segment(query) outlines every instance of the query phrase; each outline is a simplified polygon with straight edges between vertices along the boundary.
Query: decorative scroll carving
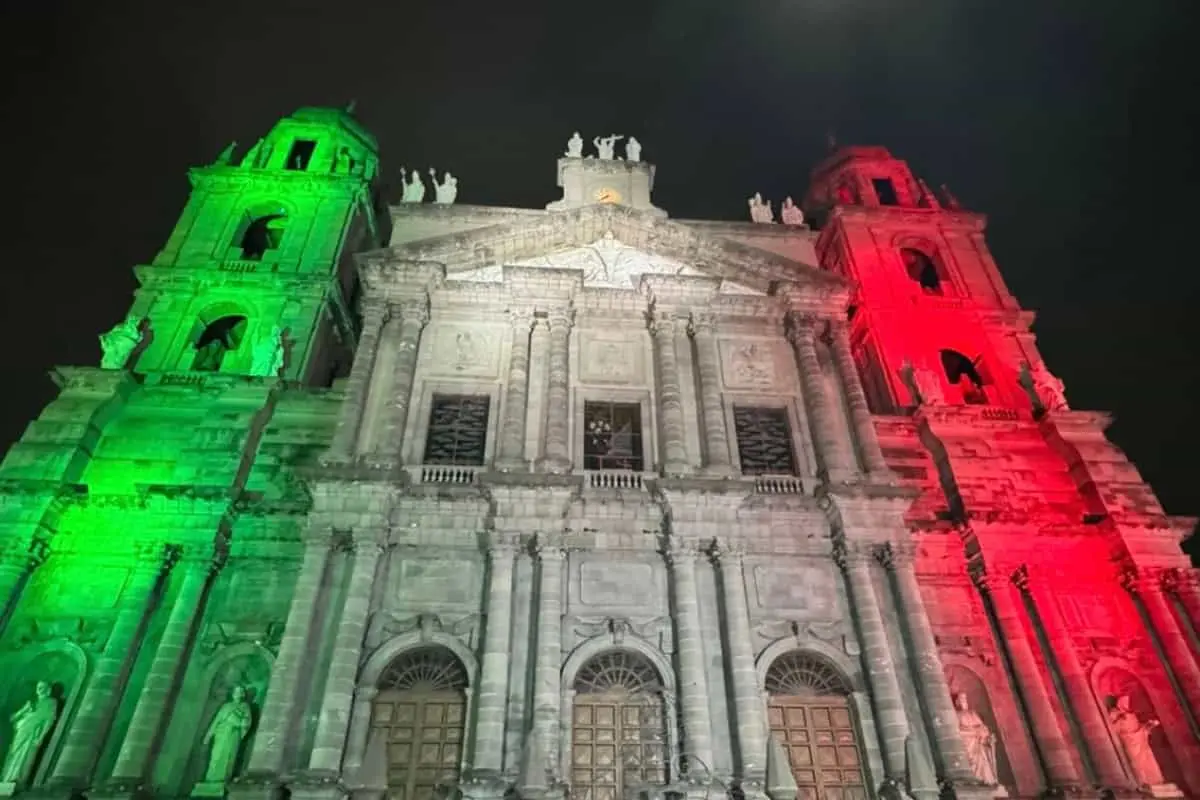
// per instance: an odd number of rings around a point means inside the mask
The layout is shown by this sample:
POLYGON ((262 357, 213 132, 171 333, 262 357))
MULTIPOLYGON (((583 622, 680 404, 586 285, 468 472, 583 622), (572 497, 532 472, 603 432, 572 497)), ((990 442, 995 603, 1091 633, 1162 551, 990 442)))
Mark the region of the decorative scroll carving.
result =
POLYGON ((588 639, 600 636, 610 637, 614 646, 621 647, 628 637, 637 637, 653 645, 662 652, 668 654, 673 653, 670 617, 661 616, 640 622, 623 617, 606 617, 602 618, 586 617, 576 618, 571 630, 579 639, 588 639))
POLYGON ((364 659, 376 648, 388 639, 418 631, 422 641, 429 641, 434 633, 444 633, 459 639, 469 648, 475 648, 478 629, 478 615, 471 614, 453 619, 444 619, 436 613, 423 613, 402 617, 394 616, 384 611, 373 614, 368 625, 368 631, 363 655, 364 659))

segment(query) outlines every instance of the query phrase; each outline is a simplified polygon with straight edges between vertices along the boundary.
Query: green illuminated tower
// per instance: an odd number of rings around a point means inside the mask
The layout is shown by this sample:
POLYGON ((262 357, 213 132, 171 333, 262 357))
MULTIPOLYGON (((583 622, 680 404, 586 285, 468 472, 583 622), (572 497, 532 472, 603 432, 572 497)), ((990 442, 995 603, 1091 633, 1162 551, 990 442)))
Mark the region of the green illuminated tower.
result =
MULTIPOLYGON (((127 319, 102 337, 102 366, 58 367, 53 375, 61 390, 0 464, 0 718, 5 719, 33 697, 39 680, 48 683, 58 720, 15 786, 0 781, 0 795, 21 792, 66 798, 90 787, 89 795, 188 794, 204 777, 196 730, 240 685, 261 701, 293 591, 309 499, 292 473, 328 448, 341 393, 332 386, 348 369, 356 341, 354 252, 376 248, 386 239, 387 213, 376 214, 377 143, 348 110, 305 108, 284 119, 242 156, 232 144, 213 164, 191 170, 192 193, 174 229, 154 261, 136 268, 139 285, 127 319)), ((8 750, 8 725, 0 731, 0 753, 8 750)))

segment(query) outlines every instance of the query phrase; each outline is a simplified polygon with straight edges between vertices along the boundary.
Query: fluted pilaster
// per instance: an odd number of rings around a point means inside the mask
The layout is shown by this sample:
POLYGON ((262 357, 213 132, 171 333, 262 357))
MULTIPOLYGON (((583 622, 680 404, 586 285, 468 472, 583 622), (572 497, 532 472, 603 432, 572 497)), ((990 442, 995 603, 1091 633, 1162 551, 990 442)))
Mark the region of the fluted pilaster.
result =
POLYGON ((538 542, 536 550, 539 561, 539 584, 537 618, 537 645, 534 669, 533 710, 534 729, 531 734, 539 738, 541 751, 548 760, 547 766, 557 775, 561 699, 560 676, 562 657, 562 588, 565 554, 561 546, 554 541, 538 542))
POLYGON ((816 350, 816 332, 814 327, 819 321, 810 318, 791 315, 788 337, 793 346, 812 434, 823 472, 832 480, 845 480, 854 472, 851 452, 839 433, 835 419, 836 409, 832 399, 829 395, 816 350))
POLYGON ((880 737, 886 778, 903 781, 906 774, 905 740, 909 731, 909 724, 905 713, 895 665, 872 578, 869 554, 848 548, 843 541, 835 545, 834 558, 846 577, 850 598, 862 640, 862 654, 876 714, 876 724, 880 737))
POLYGON ((1003 577, 995 577, 979 570, 973 576, 979 590, 990 602, 1002 640, 999 645, 1007 651, 1017 689, 1024 701, 1032 736, 1051 787, 1058 788, 1079 786, 1080 777, 1070 756, 1070 751, 1057 714, 1028 640, 1017 605, 1014 600, 1010 581, 1003 577))
POLYGON ((492 544, 489 553, 490 565, 487 598, 487 612, 475 730, 474 766, 480 770, 500 772, 503 767, 505 732, 505 717, 508 695, 509 660, 512 620, 513 582, 515 547, 511 542, 501 541, 492 544))
POLYGON ((525 441, 529 380, 529 360, 532 319, 532 312, 525 310, 510 311, 511 335, 510 360, 505 395, 505 405, 502 423, 497 465, 502 470, 521 469, 525 464, 525 441))
POLYGON ((378 688, 373 686, 357 686, 354 691, 351 719, 343 762, 343 772, 350 773, 361 768, 370 738, 370 727, 373 703, 379 692, 378 688))
POLYGON ((335 773, 340 770, 345 747, 356 682, 375 577, 383 547, 376 541, 366 538, 354 542, 353 566, 338 625, 332 658, 328 667, 324 692, 309 767, 314 772, 335 773))
POLYGON ((696 758, 708 769, 713 764, 712 725, 709 704, 703 637, 700 621, 696 572, 697 549, 694 544, 673 540, 665 553, 670 564, 675 604, 673 617, 676 629, 684 745, 684 752, 696 758))
POLYGON ((330 455, 335 458, 347 458, 354 455, 364 412, 373 371, 376 363, 382 331, 388 315, 387 303, 381 299, 371 298, 362 305, 362 327, 351 371, 347 381, 345 393, 330 449, 330 455))
POLYGON ((29 550, 0 554, 0 634, 2 634, 10 612, 15 608, 19 597, 18 587, 22 585, 23 580, 43 563, 48 555, 48 547, 44 540, 35 540, 29 550))
POLYGON ((663 314, 655 314, 650 323, 650 330, 653 338, 655 359, 657 368, 657 390, 662 446, 664 475, 679 476, 689 472, 679 368, 676 347, 676 336, 681 327, 686 325, 686 321, 663 314))
POLYGON ((400 461, 402 444, 410 406, 421 334, 429 319, 427 302, 423 299, 407 302, 392 309, 392 317, 384 327, 383 346, 391 349, 396 353, 387 407, 383 419, 383 427, 377 454, 386 460, 400 461))
POLYGON ((836 321, 831 324, 831 348, 834 362, 844 388, 851 421, 866 471, 874 477, 890 476, 891 472, 884 458, 853 354, 847 324, 841 321, 836 321))
POLYGON ((912 645, 921 700, 932 723, 935 744, 942 778, 957 784, 974 783, 974 775, 968 761, 947 679, 938 651, 937 643, 921 593, 911 553, 906 547, 890 544, 881 547, 877 554, 881 563, 890 574, 899 600, 898 609, 907 629, 912 645))
POLYGON ((570 333, 573 322, 573 312, 567 308, 551 311, 547 319, 549 332, 548 381, 546 396, 546 417, 543 470, 556 473, 568 472, 571 467, 569 433, 569 351, 570 333))
POLYGON ((707 473, 720 476, 730 474, 732 470, 732 459, 725 414, 722 402, 722 388, 717 339, 715 331, 715 320, 711 314, 693 315, 691 330, 695 344, 706 458, 705 468, 707 473))
POLYGON ((1163 589, 1169 595, 1174 595, 1178 600, 1184 615, 1194 631, 1200 632, 1200 574, 1194 569, 1171 569, 1164 572, 1163 589))
POLYGON ((720 572, 724 605, 735 720, 735 727, 741 758, 740 771, 742 779, 760 783, 765 778, 766 760, 766 726, 765 709, 754 662, 754 652, 746 594, 743 551, 738 543, 725 541, 719 543, 712 553, 720 572))
POLYGON ((1185 636, 1169 606, 1163 590, 1163 573, 1155 571, 1136 573, 1131 570, 1123 574, 1122 583, 1141 603, 1149 620, 1152 632, 1158 640, 1166 657, 1167 664, 1174 675, 1193 720, 1200 719, 1200 668, 1191 652, 1185 636))
POLYGON ((1050 587, 1043 576, 1032 575, 1028 567, 1022 566, 1012 576, 1013 583, 1030 601, 1044 630, 1070 703, 1100 783, 1111 788, 1133 788, 1120 761, 1105 720, 1096 701, 1075 648, 1073 638, 1063 619, 1050 587))

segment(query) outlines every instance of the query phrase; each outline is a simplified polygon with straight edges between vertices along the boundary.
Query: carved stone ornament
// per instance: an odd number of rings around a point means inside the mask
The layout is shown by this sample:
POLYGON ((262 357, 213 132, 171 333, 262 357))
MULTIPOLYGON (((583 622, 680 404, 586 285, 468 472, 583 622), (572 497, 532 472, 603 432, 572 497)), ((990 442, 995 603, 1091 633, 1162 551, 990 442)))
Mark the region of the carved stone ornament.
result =
POLYGON ((774 223, 774 214, 770 200, 764 201, 760 193, 756 192, 752 197, 748 199, 748 203, 751 221, 756 223, 769 224, 774 223))
POLYGON ((0 784, 23 786, 29 783, 34 765, 56 722, 59 714, 58 702, 51 694, 51 688, 48 682, 39 680, 35 686, 34 697, 21 706, 11 717, 12 729, 8 749, 3 763, 0 767, 0 784))
POLYGON ((804 215, 802 210, 794 204, 793 198, 789 196, 785 198, 780 210, 780 217, 782 224, 790 226, 799 226, 804 224, 804 215))
POLYGON ((614 134, 606 137, 594 137, 593 143, 597 150, 597 157, 601 160, 614 160, 614 155, 615 143, 620 140, 625 138, 624 135, 618 135, 614 134))
POLYGON ((470 614, 453 619, 446 619, 434 613, 423 613, 401 617, 395 616, 383 610, 373 614, 369 623, 364 656, 390 639, 417 631, 423 641, 428 641, 435 633, 443 633, 459 639, 466 646, 471 649, 475 648, 478 629, 478 615, 470 614))
POLYGON ((273 621, 264 626, 257 622, 242 624, 230 622, 217 622, 209 624, 202 637, 199 644, 201 652, 210 657, 223 649, 234 645, 251 643, 262 647, 275 654, 283 638, 285 623, 281 621, 273 621))
POLYGON ((583 139, 578 131, 575 131, 567 142, 567 149, 563 156, 569 158, 582 158, 583 139))
POLYGON ((219 708, 201 742, 208 748, 206 767, 203 780, 193 791, 193 796, 223 796, 225 787, 232 778, 244 742, 249 732, 253 719, 253 711, 246 699, 246 690, 240 686, 236 686, 231 690, 230 699, 219 708))
POLYGON ((424 199, 426 188, 419 174, 419 171, 414 169, 411 173, 411 177, 406 180, 408 173, 405 167, 400 168, 403 190, 401 200, 402 203, 421 203, 424 199))
POLYGON ((635 637, 655 645, 659 651, 668 654, 673 652, 670 618, 666 617, 658 617, 642 622, 637 622, 624 617, 584 618, 577 618, 571 629, 580 640, 603 636, 611 637, 612 644, 620 648, 628 637, 635 637))
POLYGON ((251 374, 255 376, 266 377, 277 376, 284 363, 285 339, 285 330, 276 324, 271 329, 268 335, 256 343, 252 353, 251 374))
POLYGON ((107 369, 123 369, 127 366, 130 356, 142 339, 142 318, 131 315, 99 337, 102 350, 101 367, 107 369))

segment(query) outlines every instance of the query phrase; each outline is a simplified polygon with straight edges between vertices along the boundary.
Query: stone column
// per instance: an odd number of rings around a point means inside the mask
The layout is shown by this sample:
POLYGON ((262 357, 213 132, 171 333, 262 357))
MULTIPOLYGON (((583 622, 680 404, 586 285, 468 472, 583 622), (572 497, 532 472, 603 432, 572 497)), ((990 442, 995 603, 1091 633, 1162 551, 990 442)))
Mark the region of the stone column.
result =
POLYGON ((811 430, 817 454, 822 463, 823 471, 834 481, 847 479, 853 472, 853 462, 846 442, 841 441, 834 418, 835 409, 827 391, 815 346, 814 320, 793 315, 788 335, 794 349, 806 407, 808 411, 811 430))
POLYGON ((401 450, 410 405, 421 333, 429 318, 427 302, 423 299, 406 302, 399 309, 399 324, 392 320, 385 331, 385 346, 394 349, 395 359, 388 406, 383 416, 383 425, 378 453, 384 460, 401 461, 401 450))
POLYGON ((151 612, 156 588, 161 575, 172 568, 178 556, 177 548, 168 548, 165 556, 160 554, 137 561, 120 600, 120 608, 104 649, 98 660, 83 696, 50 780, 51 785, 81 789, 88 784, 122 696, 129 671, 135 659, 146 621, 151 612))
POLYGON ((331 548, 331 541, 324 537, 326 530, 309 530, 304 556, 296 582, 283 634, 274 663, 259 719, 258 729, 247 763, 247 774, 277 776, 284 769, 285 745, 296 708, 302 665, 313 639, 313 622, 331 548))
POLYGON ((560 674, 562 658, 562 583, 565 554, 560 545, 552 542, 538 542, 537 553, 540 563, 539 595, 537 617, 536 658, 534 667, 533 710, 534 729, 531 734, 539 738, 541 750, 557 773, 559 743, 561 688, 560 674))
POLYGON ((1182 607, 1183 613, 1193 630, 1200 634, 1200 577, 1195 570, 1171 569, 1164 572, 1163 589, 1169 594, 1174 594, 1182 607))
POLYGON ((1122 582, 1125 588, 1135 595, 1135 604, 1139 599, 1148 618, 1152 632, 1157 638, 1165 655, 1167 663, 1174 676, 1194 720, 1200 719, 1200 669, 1180 628, 1164 596, 1161 573, 1136 573, 1131 570, 1122 574, 1122 582))
POLYGON ((345 396, 343 400, 329 453, 332 458, 341 459, 353 457, 367 398, 372 375, 378 352, 381 332, 387 317, 387 304, 382 299, 372 298, 364 303, 362 314, 362 328, 351 371, 346 384, 345 396))
POLYGON ((573 315, 569 309, 559 309, 550 312, 548 319, 549 332, 548 379, 546 420, 544 448, 543 471, 559 473, 569 472, 571 468, 569 434, 569 344, 573 315))
POLYGON ((650 330, 653 338, 655 359, 657 363, 657 393, 659 404, 659 421, 662 441, 663 473, 668 476, 679 476, 688 473, 687 451, 679 371, 675 346, 676 328, 686 322, 657 312, 651 321, 650 330))
POLYGON ((937 643, 920 590, 911 554, 908 549, 888 543, 878 551, 879 560, 891 575, 899 602, 898 610, 905 623, 912 645, 919 690, 926 710, 932 723, 936 751, 940 759, 942 778, 959 785, 975 782, 958 726, 958 717, 938 651, 937 643))
POLYGON ((705 447, 707 459, 706 472, 711 475, 722 476, 732 474, 732 460, 725 416, 722 400, 722 388, 717 338, 715 334, 715 317, 711 314, 693 315, 692 332, 696 348, 705 447))
POLYGON ((729 648, 729 657, 735 716, 734 724, 741 757, 741 776, 744 781, 760 782, 764 779, 766 766, 766 730, 765 705, 759 685, 755 665, 743 566, 743 553, 740 544, 724 541, 719 543, 713 554, 720 571, 729 648))
POLYGON ((905 742, 909 729, 895 666, 872 577, 869 554, 849 549, 843 541, 835 543, 834 558, 846 576, 850 599, 861 636, 862 655, 876 715, 876 725, 881 741, 885 778, 904 782, 906 775, 906 761, 905 742))
POLYGON ((503 767, 506 704, 508 697, 509 659, 512 621, 513 584, 515 548, 509 541, 492 542, 489 554, 490 562, 486 611, 487 615, 476 710, 475 739, 473 764, 477 770, 500 773, 503 767))
POLYGON ((182 579, 172 608, 126 732, 112 775, 115 782, 138 781, 144 776, 151 758, 155 755, 153 749, 167 716, 169 702, 180 678, 210 582, 222 565, 221 560, 198 560, 190 559, 175 568, 174 573, 182 579))
POLYGON ((836 367, 844 387, 851 421, 863 460, 866 471, 875 476, 890 476, 891 472, 884 458, 852 351, 847 324, 841 320, 831 324, 831 349, 836 367))
POLYGON ((339 772, 346 743, 354 692, 376 572, 383 549, 379 542, 367 538, 354 541, 353 564, 344 602, 337 627, 333 655, 327 671, 326 682, 308 770, 318 773, 335 774, 339 772))
POLYGON ((529 310, 515 310, 510 312, 511 334, 511 351, 505 396, 504 415, 502 421, 497 466, 501 470, 522 469, 525 465, 525 449, 526 417, 528 408, 529 358, 530 349, 532 314, 529 310))
POLYGON ((354 691, 350 725, 343 767, 346 772, 359 769, 362 765, 369 739, 373 703, 379 692, 378 688, 371 686, 358 686, 354 691))
POLYGON ((700 622, 696 573, 697 552, 694 544, 673 539, 665 554, 671 566, 675 604, 673 617, 676 629, 679 660, 680 699, 684 742, 683 751, 699 760, 706 769, 712 769, 713 760, 711 719, 710 715, 703 636, 700 622))
POLYGON ((1013 573, 1012 579, 1017 588, 1029 598, 1046 635, 1083 738, 1101 784, 1111 788, 1133 788, 1121 763, 1108 730, 1108 725, 1094 696, 1076 650, 1072 635, 1061 616, 1061 612, 1050 588, 1043 577, 1032 577, 1027 567, 1023 566, 1013 573))
POLYGON ((0 553, 0 634, 2 634, 9 617, 16 607, 19 597, 18 589, 24 579, 39 567, 45 560, 48 554, 48 546, 43 539, 35 539, 28 550, 17 552, 0 553))
POLYGON ((972 574, 977 586, 985 598, 989 598, 1003 640, 997 644, 1007 651, 1012 668, 1014 680, 1028 715, 1028 724, 1051 788, 1076 787, 1081 782, 1073 762, 1055 710, 1036 661, 1012 595, 1009 580, 978 571, 972 574))
POLYGON ((546 416, 546 394, 548 389, 549 332, 547 319, 534 316, 532 332, 530 336, 529 383, 527 399, 525 455, 528 456, 532 451, 536 463, 541 465, 544 454, 544 440, 546 416))

